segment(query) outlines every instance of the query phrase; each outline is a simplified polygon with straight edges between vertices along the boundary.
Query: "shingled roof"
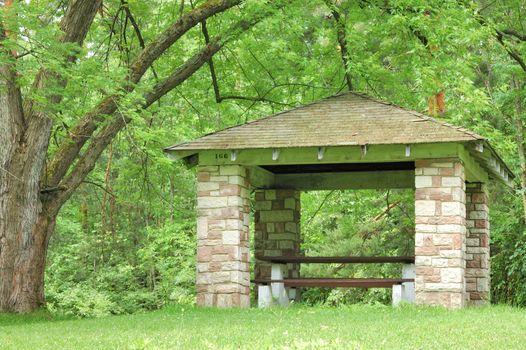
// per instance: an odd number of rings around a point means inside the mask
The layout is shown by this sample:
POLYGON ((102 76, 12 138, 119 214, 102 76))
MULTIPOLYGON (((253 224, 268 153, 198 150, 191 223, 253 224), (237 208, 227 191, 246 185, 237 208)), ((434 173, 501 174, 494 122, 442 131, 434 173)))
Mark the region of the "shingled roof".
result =
POLYGON ((355 93, 347 92, 290 110, 282 112, 251 122, 206 135, 193 141, 182 143, 166 148, 167 151, 175 151, 274 148, 344 146, 386 144, 410 144, 448 142, 461 142, 485 140, 482 136, 465 129, 437 120, 426 115, 355 93))
POLYGON ((511 180, 515 176, 484 137, 468 130, 430 117, 418 112, 410 110, 357 93, 347 92, 342 94, 330 97, 293 109, 275 114, 264 118, 209 134, 192 141, 181 143, 168 147, 164 150, 173 155, 175 159, 185 159, 199 152, 209 150, 245 150, 314 147, 382 145, 402 145, 449 143, 476 144, 468 147, 471 154, 490 175, 512 186, 511 180))

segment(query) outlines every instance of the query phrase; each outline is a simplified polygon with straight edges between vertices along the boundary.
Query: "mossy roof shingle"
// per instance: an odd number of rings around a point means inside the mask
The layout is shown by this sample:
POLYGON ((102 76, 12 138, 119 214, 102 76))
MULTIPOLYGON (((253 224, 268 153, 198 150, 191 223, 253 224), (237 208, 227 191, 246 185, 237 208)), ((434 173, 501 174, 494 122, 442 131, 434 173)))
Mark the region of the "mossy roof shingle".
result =
POLYGON ((419 113, 356 93, 344 93, 287 111, 282 112, 251 122, 209 134, 192 141, 178 144, 167 148, 168 151, 271 148, 339 146, 374 144, 408 144, 450 142, 462 142, 484 140, 483 137, 466 129, 454 126, 419 113))

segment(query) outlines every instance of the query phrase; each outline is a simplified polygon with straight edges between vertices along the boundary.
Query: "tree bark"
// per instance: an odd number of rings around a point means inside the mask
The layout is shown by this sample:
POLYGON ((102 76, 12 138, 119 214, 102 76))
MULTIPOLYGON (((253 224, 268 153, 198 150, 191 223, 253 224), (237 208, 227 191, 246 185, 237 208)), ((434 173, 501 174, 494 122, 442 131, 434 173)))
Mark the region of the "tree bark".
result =
MULTIPOLYGON (((0 311, 15 312, 29 312, 44 304, 44 270, 49 238, 54 229, 59 206, 48 204, 49 193, 42 194, 42 188, 45 184, 43 177, 52 125, 52 120, 41 111, 33 113, 32 100, 25 101, 25 109, 20 88, 16 85, 15 54, 4 46, 5 39, 14 38, 15 32, 14 28, 4 29, 4 23, 0 23, 0 53, 3 57, 3 63, 0 67, 0 146, 0 213, 0 311)), ((82 43, 102 0, 72 0, 61 24, 63 35, 57 41, 82 43)), ((41 70, 36 77, 32 89, 45 89, 50 80, 58 80, 62 84, 67 83, 59 76, 41 70)), ((60 101, 60 96, 52 96, 51 101, 60 101)), ((8 7, 2 11, 12 11, 8 7)), ((74 57, 64 58, 71 61, 74 57)), ((12 2, 8 2, 4 5, 9 6, 12 2)))
MULTIPOLYGON (((520 172, 521 190, 521 196, 523 204, 523 219, 526 224, 526 155, 524 137, 524 126, 522 118, 523 116, 523 110, 521 102, 519 98, 516 98, 515 104, 516 114, 514 120, 516 130, 515 131, 515 135, 519 157, 520 172)), ((515 79, 513 79, 513 83, 514 87, 518 90, 522 88, 521 84, 515 79)))
POLYGON ((338 43, 340 47, 341 56, 343 65, 345 71, 344 75, 347 86, 349 91, 353 91, 353 86, 351 72, 351 61, 348 49, 345 24, 341 17, 340 9, 338 7, 332 0, 325 0, 326 5, 330 10, 332 14, 334 20, 336 31, 338 43))

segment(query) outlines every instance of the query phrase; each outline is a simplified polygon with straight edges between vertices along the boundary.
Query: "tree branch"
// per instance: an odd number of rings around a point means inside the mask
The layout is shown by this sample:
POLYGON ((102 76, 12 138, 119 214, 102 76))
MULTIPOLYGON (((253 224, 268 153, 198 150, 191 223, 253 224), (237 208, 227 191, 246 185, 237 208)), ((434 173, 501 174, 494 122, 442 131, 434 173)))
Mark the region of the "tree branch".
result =
MULTIPOLYGON (((102 3, 102 0, 70 0, 68 8, 64 16, 61 21, 60 26, 63 33, 59 40, 62 43, 77 43, 80 47, 82 45, 96 14, 102 3)), ((61 86, 65 86, 66 82, 63 78, 56 73, 51 73, 41 68, 35 78, 31 87, 32 91, 43 91, 48 88, 50 80, 57 80, 61 86)), ((32 98, 27 98, 24 105, 25 114, 29 117, 44 117, 42 113, 34 114, 33 109, 35 102, 32 98)), ((51 102, 55 104, 61 102, 62 96, 55 94, 50 97, 51 102)), ((75 53, 66 58, 68 62, 73 62, 76 58, 75 53)))
MULTIPOLYGON (((160 98, 173 89, 178 86, 191 76, 200 68, 216 53, 226 44, 235 38, 241 33, 249 29, 272 12, 270 11, 262 12, 250 20, 241 20, 233 26, 222 36, 218 36, 212 39, 209 44, 174 71, 172 75, 155 85, 153 89, 148 93, 144 95, 144 101, 139 107, 139 109, 146 109, 160 98)), ((95 135, 86 150, 79 158, 72 171, 59 183, 67 189, 58 194, 53 204, 58 207, 66 200, 70 197, 72 193, 94 167, 101 154, 121 129, 122 129, 132 120, 117 111, 109 123, 95 135)))
POLYGON ((343 64, 345 71, 345 78, 348 89, 351 91, 353 90, 352 78, 351 73, 351 62, 347 44, 345 24, 342 20, 340 10, 335 3, 330 0, 324 0, 326 5, 330 10, 334 19, 336 29, 337 33, 337 38, 340 48, 341 55, 343 64))
POLYGON ((524 72, 526 72, 526 63, 524 60, 516 50, 508 46, 504 41, 503 35, 504 33, 498 30, 496 30, 496 36, 497 40, 506 51, 511 58, 516 61, 517 64, 521 67, 524 72))
MULTIPOLYGON (((225 100, 241 100, 257 102, 263 102, 279 104, 285 105, 279 102, 273 101, 261 96, 252 97, 248 96, 233 95, 221 96, 220 91, 219 85, 213 61, 213 54, 207 61, 209 67, 212 83, 213 88, 216 102, 219 103, 223 102, 225 100)), ((202 31, 206 45, 210 44, 210 39, 206 24, 206 20, 201 23, 202 27, 202 31)))
MULTIPOLYGON (((0 66, 0 86, 3 85, 7 88, 0 89, 0 114, 2 118, 0 121, 0 143, 2 147, 7 149, 14 139, 19 142, 26 127, 26 122, 22 106, 22 97, 20 88, 16 85, 16 78, 15 61, 16 51, 10 49, 4 45, 4 41, 13 38, 13 34, 1 20, 0 22, 0 56, 4 61, 0 66)), ((7 16, 14 16, 14 14, 11 1, 6 1, 4 10, 7 16)), ((5 165, 2 152, 0 150, 0 166, 5 165)))
POLYGON ((521 41, 526 41, 526 35, 523 35, 514 30, 510 29, 505 29, 500 32, 502 33, 511 36, 512 36, 521 41))
MULTIPOLYGON (((159 35, 137 55, 130 65, 127 82, 122 88, 124 92, 131 92, 152 63, 183 35, 194 26, 207 18, 224 11, 240 3, 242 0, 213 0, 207 2, 183 15, 180 19, 159 35)), ((68 139, 61 145, 48 165, 48 185, 53 186, 59 183, 75 160, 84 145, 96 130, 100 122, 104 120, 104 116, 113 114, 117 109, 117 101, 121 98, 116 95, 105 97, 94 109, 83 116, 72 129, 68 139)))
MULTIPOLYGON (((497 40, 506 51, 511 58, 519 65, 524 72, 526 72, 526 63, 524 59, 520 55, 517 51, 507 45, 504 40, 504 35, 507 34, 511 35, 509 29, 505 31, 509 32, 506 33, 495 28, 495 34, 497 40)), ((486 26, 490 25, 485 17, 479 14, 476 17, 478 21, 482 26, 486 26)))

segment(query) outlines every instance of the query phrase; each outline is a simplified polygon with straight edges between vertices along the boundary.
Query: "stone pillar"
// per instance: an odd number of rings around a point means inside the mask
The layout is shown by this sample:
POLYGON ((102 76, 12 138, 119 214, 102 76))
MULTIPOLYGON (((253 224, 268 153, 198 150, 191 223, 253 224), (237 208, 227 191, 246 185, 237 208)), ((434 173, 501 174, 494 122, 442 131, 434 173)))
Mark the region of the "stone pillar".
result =
MULTIPOLYGON (((292 190, 278 189, 276 190, 256 190, 255 195, 256 202, 254 218, 255 222, 255 256, 287 256, 300 254, 300 192, 292 190)), ((271 268, 270 263, 256 260, 255 273, 255 279, 270 279, 271 273, 271 268)), ((288 264, 288 272, 286 276, 290 278, 299 277, 299 266, 296 264, 288 264)))
POLYGON ((234 307, 250 307, 249 291, 250 283, 249 260, 249 242, 248 237, 250 216, 249 199, 249 185, 245 168, 237 165, 223 165, 219 166, 198 166, 198 195, 197 202, 198 214, 197 233, 198 237, 197 258, 197 305, 201 306, 234 307))
POLYGON ((465 271, 467 295, 469 304, 474 305, 483 305, 489 303, 490 297, 490 246, 488 197, 482 183, 466 183, 466 200, 467 218, 466 222, 467 230, 466 271, 465 271))
POLYGON ((464 306, 466 294, 465 281, 466 212, 465 199, 465 178, 463 165, 459 159, 437 159, 433 160, 416 160, 415 165, 415 224, 415 257, 416 275, 415 279, 416 301, 419 304, 444 306, 450 308, 460 308, 464 306))

